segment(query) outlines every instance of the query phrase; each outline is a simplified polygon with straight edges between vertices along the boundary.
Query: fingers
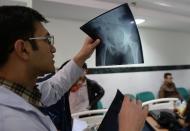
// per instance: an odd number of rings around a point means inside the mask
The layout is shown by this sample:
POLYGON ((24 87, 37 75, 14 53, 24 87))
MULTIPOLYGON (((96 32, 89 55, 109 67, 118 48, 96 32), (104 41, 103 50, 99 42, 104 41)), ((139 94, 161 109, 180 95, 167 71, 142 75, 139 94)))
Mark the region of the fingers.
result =
POLYGON ((127 107, 127 103, 128 101, 127 97, 125 97, 122 103, 122 108, 121 106, 120 112, 123 112, 121 111, 127 107))
POLYGON ((143 113, 146 118, 148 116, 149 108, 148 106, 144 106, 143 109, 143 113))
POLYGON ((136 102, 132 100, 126 96, 125 95, 122 105, 122 107, 125 111, 126 108, 128 108, 129 104, 130 106, 132 102, 133 103, 135 104, 136 102))
POLYGON ((125 130, 138 131, 136 130, 140 131, 143 128, 145 120, 148 114, 148 107, 146 106, 147 107, 142 107, 142 105, 141 101, 135 100, 130 100, 128 97, 124 97, 124 98, 121 109, 119 115, 119 131, 127 131, 125 130))
POLYGON ((142 107, 142 102, 140 100, 136 100, 137 105, 141 105, 142 107))
POLYGON ((132 100, 126 96, 125 95, 123 102, 123 104, 133 104, 139 107, 143 110, 147 111, 148 112, 149 107, 147 106, 142 107, 142 102, 139 100, 132 99, 134 100, 132 100))
POLYGON ((100 39, 93 40, 92 38, 88 37, 87 37, 85 41, 86 44, 91 45, 93 49, 97 47, 100 43, 100 39))
POLYGON ((142 107, 142 102, 139 100, 131 100, 130 98, 126 97, 125 96, 122 104, 122 106, 121 111, 130 110, 131 109, 134 114, 135 111, 138 115, 138 112, 140 114, 142 118, 146 118, 148 114, 148 108, 149 110, 148 106, 146 106, 142 107))
POLYGON ((96 39, 93 43, 92 45, 94 49, 95 48, 100 44, 100 39, 96 39))
POLYGON ((128 102, 130 102, 130 99, 126 96, 125 95, 123 102, 123 103, 128 102))
POLYGON ((91 37, 87 37, 85 40, 85 43, 92 43, 94 41, 91 37))

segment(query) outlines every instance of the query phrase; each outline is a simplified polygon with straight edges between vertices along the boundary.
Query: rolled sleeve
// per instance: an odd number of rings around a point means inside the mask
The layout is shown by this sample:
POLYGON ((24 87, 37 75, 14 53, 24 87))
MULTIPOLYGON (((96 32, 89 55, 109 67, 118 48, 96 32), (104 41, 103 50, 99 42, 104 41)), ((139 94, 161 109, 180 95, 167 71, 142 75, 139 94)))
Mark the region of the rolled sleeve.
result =
POLYGON ((41 100, 44 105, 48 106, 56 103, 70 88, 79 78, 84 72, 84 70, 77 65, 74 61, 75 60, 72 60, 67 64, 52 77, 49 79, 43 82, 39 83, 38 89, 39 89, 42 94, 41 100))

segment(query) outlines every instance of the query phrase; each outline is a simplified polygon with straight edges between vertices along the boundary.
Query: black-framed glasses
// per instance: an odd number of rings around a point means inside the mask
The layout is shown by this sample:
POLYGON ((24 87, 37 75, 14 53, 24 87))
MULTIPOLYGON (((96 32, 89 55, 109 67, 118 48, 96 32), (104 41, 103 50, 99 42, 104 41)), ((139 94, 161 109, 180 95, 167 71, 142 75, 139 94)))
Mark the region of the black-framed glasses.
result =
POLYGON ((48 44, 53 46, 54 44, 54 36, 50 35, 46 36, 34 37, 30 37, 29 40, 43 40, 47 41, 48 44))

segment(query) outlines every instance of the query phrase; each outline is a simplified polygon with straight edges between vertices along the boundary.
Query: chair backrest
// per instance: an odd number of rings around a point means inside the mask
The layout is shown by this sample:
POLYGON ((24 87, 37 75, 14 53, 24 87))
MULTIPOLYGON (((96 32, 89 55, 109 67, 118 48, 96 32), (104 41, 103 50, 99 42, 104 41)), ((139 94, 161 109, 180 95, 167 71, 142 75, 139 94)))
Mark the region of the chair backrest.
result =
POLYGON ((178 87, 180 88, 177 88, 177 90, 182 97, 187 101, 189 100, 189 94, 186 88, 182 87, 178 87))
POLYGON ((180 100, 177 98, 160 98, 162 99, 157 99, 145 102, 141 105, 145 106, 148 105, 149 109, 149 111, 153 110, 168 109, 172 110, 175 109, 175 105, 176 101, 180 100))
POLYGON ((103 109, 104 108, 102 103, 103 102, 99 101, 97 103, 97 109, 103 109))
POLYGON ((149 100, 154 100, 155 98, 154 94, 152 92, 148 91, 144 92, 143 92, 136 94, 136 98, 137 100, 141 100, 142 102, 151 101, 149 100))
POLYGON ((136 97, 132 94, 127 93, 127 94, 124 95, 129 97, 129 98, 133 100, 134 99, 136 99, 136 97))

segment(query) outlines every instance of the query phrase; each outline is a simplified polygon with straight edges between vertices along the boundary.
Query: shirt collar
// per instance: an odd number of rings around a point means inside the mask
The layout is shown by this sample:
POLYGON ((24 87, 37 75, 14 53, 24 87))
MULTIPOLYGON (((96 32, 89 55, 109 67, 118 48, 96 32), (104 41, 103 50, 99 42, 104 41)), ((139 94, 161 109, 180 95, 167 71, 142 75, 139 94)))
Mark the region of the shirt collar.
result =
POLYGON ((20 96, 24 99, 29 103, 32 104, 32 105, 37 107, 40 106, 41 93, 39 91, 36 87, 32 88, 34 89, 30 91, 31 90, 29 90, 25 87, 16 83, 8 81, 3 78, 0 78, 0 85, 6 85, 5 87, 15 93, 20 96))

